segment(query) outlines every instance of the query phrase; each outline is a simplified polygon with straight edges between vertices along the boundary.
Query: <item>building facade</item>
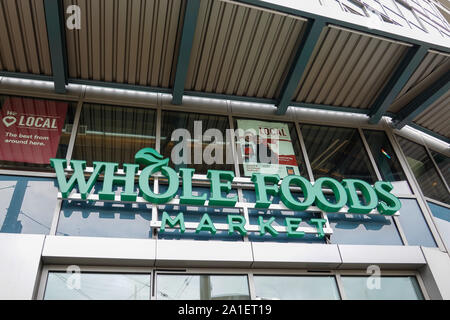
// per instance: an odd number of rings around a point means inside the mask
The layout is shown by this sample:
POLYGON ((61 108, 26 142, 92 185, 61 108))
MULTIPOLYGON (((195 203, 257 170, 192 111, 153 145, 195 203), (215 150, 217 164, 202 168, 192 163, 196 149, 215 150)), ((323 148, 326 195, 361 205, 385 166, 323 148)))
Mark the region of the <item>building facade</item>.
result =
POLYGON ((241 299, 264 300, 291 299, 450 299, 450 84, 450 27, 446 2, 377 0, 251 1, 174 0, 90 1, 63 0, 16 1, 0 0, 0 263, 0 299, 203 299, 241 299))

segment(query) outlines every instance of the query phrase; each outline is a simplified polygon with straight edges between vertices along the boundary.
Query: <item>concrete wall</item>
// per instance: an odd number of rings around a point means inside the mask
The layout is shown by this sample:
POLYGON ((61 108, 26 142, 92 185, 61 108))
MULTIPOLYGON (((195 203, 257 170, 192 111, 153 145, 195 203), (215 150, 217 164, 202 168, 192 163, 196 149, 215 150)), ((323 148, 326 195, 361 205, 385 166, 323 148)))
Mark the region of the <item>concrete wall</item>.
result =
POLYGON ((0 300, 26 300, 33 299, 38 282, 40 269, 41 255, 44 244, 45 236, 41 235, 20 235, 0 234, 0 300))
POLYGON ((439 250, 435 248, 428 248, 422 247, 422 251, 427 262, 427 265, 420 269, 421 275, 431 299, 436 300, 450 300, 450 257, 448 253, 439 250))
POLYGON ((110 266, 172 268, 198 268, 198 267, 239 269, 275 268, 281 275, 283 268, 303 270, 365 270, 370 265, 378 265, 382 270, 419 271, 427 291, 431 299, 450 299, 450 258, 448 254, 437 249, 412 246, 378 246, 281 243, 171 240, 65 237, 33 235, 18 235, 0 234, 0 299, 35 299, 40 280, 40 270, 43 264, 110 266))

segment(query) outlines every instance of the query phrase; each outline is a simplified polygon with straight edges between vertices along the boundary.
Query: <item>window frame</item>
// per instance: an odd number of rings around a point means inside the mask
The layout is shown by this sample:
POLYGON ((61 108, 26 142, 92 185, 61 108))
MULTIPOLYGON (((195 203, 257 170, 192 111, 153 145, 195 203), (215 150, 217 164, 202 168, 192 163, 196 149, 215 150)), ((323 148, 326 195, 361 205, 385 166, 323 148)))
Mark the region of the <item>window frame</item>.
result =
POLYGON ((68 267, 74 266, 78 267, 82 273, 117 274, 148 274, 150 277, 150 297, 152 297, 152 293, 154 284, 153 272, 154 272, 152 267, 108 266, 79 265, 73 264, 55 265, 49 264, 43 266, 39 279, 38 287, 36 291, 35 298, 37 300, 44 300, 45 294, 47 288, 48 278, 49 273, 54 272, 67 272, 68 267))
MULTIPOLYGON (((394 150, 407 177, 408 182, 412 190, 412 194, 394 194, 398 197, 416 199, 439 249, 443 252, 447 250, 434 223, 431 212, 426 204, 426 199, 421 192, 415 179, 411 172, 400 147, 395 139, 394 131, 387 122, 381 122, 377 127, 361 121, 336 121, 315 119, 301 120, 296 116, 294 120, 290 115, 281 116, 274 119, 272 114, 251 114, 247 111, 239 110, 233 111, 228 101, 224 101, 223 105, 212 107, 201 103, 188 109, 182 106, 173 106, 162 98, 155 98, 151 101, 133 101, 131 95, 122 99, 109 99, 104 96, 100 98, 92 97, 86 97, 85 92, 87 88, 83 86, 79 97, 67 96, 56 96, 46 93, 24 94, 13 93, 0 89, 0 94, 16 96, 32 97, 65 101, 77 101, 77 108, 66 160, 70 161, 78 129, 83 103, 102 104, 121 107, 136 107, 152 109, 156 110, 156 140, 155 149, 160 152, 161 142, 161 117, 162 111, 175 111, 227 116, 229 121, 230 129, 234 129, 234 121, 238 118, 246 118, 291 123, 295 126, 306 168, 311 182, 315 182, 299 124, 304 124, 328 126, 357 129, 363 142, 364 147, 374 170, 377 174, 378 180, 382 180, 379 171, 362 130, 365 129, 385 132, 394 150)), ((239 201, 243 201, 242 186, 251 185, 250 177, 241 177, 234 144, 232 150, 234 159, 235 179, 232 186, 237 187, 239 201)), ((0 169, 0 174, 43 177, 57 177, 54 173, 35 171, 8 170, 0 169)), ((55 235, 62 201, 58 201, 56 206, 50 235, 55 235)), ((408 245, 397 216, 393 218, 404 245, 408 245)), ((407 138, 428 148, 424 139, 421 135, 419 138, 407 138)), ((157 205, 152 205, 152 223, 157 220, 157 205)), ((193 180, 207 181, 206 175, 194 174, 193 180)), ((249 221, 248 210, 244 208, 244 217, 249 221)), ((155 176, 155 185, 159 185, 159 177, 155 176)), ((326 227, 330 226, 325 212, 323 216, 327 221, 326 227)), ((94 168, 88 167, 86 172, 92 172, 94 168)), ((248 237, 244 237, 244 242, 248 241, 248 237)), ((440 175, 440 170, 436 168, 440 175)), ((401 135, 403 133, 395 132, 401 135)))
MULTIPOLYGON (((342 269, 342 270, 286 269, 270 269, 260 268, 256 269, 248 268, 236 268, 236 269, 212 267, 198 268, 185 267, 173 268, 149 267, 127 266, 79 265, 66 263, 60 265, 46 264, 42 267, 42 271, 37 282, 37 286, 36 293, 34 297, 37 300, 43 300, 47 284, 48 274, 51 272, 65 272, 69 266, 75 265, 80 268, 81 272, 98 273, 119 273, 142 274, 150 274, 150 301, 157 300, 157 277, 159 274, 188 275, 234 275, 247 276, 248 285, 250 300, 257 300, 255 287, 254 276, 276 276, 280 277, 287 276, 329 276, 334 277, 340 298, 340 300, 348 300, 345 294, 341 276, 369 276, 373 275, 366 270, 342 269)), ((420 273, 416 270, 381 270, 381 276, 410 276, 416 278, 424 300, 431 300, 420 273)))

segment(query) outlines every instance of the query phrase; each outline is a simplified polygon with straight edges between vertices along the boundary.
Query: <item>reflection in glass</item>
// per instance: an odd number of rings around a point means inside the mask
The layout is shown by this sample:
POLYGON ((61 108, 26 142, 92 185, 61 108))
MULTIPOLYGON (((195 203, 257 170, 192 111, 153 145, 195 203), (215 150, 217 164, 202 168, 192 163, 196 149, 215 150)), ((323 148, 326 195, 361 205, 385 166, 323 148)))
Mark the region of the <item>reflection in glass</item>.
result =
MULTIPOLYGON (((123 203, 96 201, 86 201, 66 200, 62 202, 57 231, 57 235, 68 236, 112 237, 125 238, 147 238, 151 237, 150 225, 152 210, 152 204, 136 203, 123 203)), ((92 189, 92 193, 97 193, 102 189, 102 182, 97 182, 92 189)), ((123 190, 123 187, 114 185, 113 190, 118 197, 123 190)), ((76 187, 74 192, 79 192, 76 187)), ((137 191, 136 185, 135 190, 137 191)))
POLYGON ((349 300, 423 300, 423 296, 417 281, 415 277, 410 276, 396 277, 380 277, 380 285, 378 289, 370 278, 365 276, 341 276, 341 278, 346 296, 349 300))
POLYGON ((371 245, 401 245, 403 244, 392 217, 375 214, 366 215, 356 214, 328 213, 327 216, 334 233, 331 236, 331 243, 342 244, 371 245))
POLYGON ((136 152, 145 147, 155 147, 155 134, 156 112, 151 109, 110 106, 106 105, 87 104, 85 103, 82 109, 78 131, 73 153, 72 159, 79 160, 87 160, 87 166, 92 166, 93 161, 102 161, 122 163, 134 163, 134 157, 136 152))
POLYGON ((363 130, 364 134, 378 168, 384 181, 388 181, 393 182, 394 187, 396 183, 402 181, 405 186, 405 190, 409 190, 409 188, 406 177, 398 159, 393 149, 385 132, 381 131, 369 130, 363 130))
POLYGON ((263 276, 255 275, 254 278, 256 294, 257 299, 268 300, 339 300, 340 298, 335 279, 333 276, 263 276))
MULTIPOLYGON (((183 214, 185 223, 193 222, 198 223, 200 222, 204 214, 208 214, 216 228, 217 228, 216 224, 228 224, 228 215, 241 215, 241 209, 224 207, 207 207, 197 206, 175 205, 160 205, 158 208, 158 218, 161 222, 163 212, 167 212, 174 219, 181 211, 183 214)), ((175 239, 206 240, 242 241, 243 239, 241 235, 236 232, 230 236, 227 230, 217 230, 216 234, 212 235, 209 231, 203 231, 196 233, 194 229, 188 229, 183 233, 181 233, 179 227, 173 228, 166 227, 165 232, 158 232, 158 239, 174 240, 175 239)))
MULTIPOLYGON (((287 125, 289 130, 290 142, 286 139, 281 139, 279 145, 280 163, 291 163, 291 165, 285 164, 279 168, 277 164, 273 167, 263 168, 261 172, 265 172, 269 171, 273 168, 271 173, 275 173, 279 172, 281 178, 286 175, 292 175, 297 173, 295 167, 297 167, 301 176, 308 177, 308 175, 295 124, 287 121, 284 125, 287 125), (289 156, 292 149, 294 153, 296 165, 289 156), (292 142, 292 148, 288 145, 292 142)), ((248 131, 238 125, 239 123, 248 121, 250 123, 256 122, 261 127, 265 122, 274 123, 276 128, 280 128, 279 122, 271 121, 259 121, 251 119, 235 119, 234 124, 234 128, 242 130, 243 139, 250 140, 246 144, 240 145, 241 141, 237 141, 237 146, 238 156, 242 158, 239 165, 241 176, 245 176, 245 171, 242 162, 251 162, 268 165, 270 159, 274 156, 276 152, 272 153, 271 148, 267 148, 266 143, 264 139, 260 140, 260 134, 252 140, 258 144, 251 143, 251 137, 249 132, 254 133, 258 129, 255 125, 254 131, 248 131)), ((253 129, 254 123, 249 125, 253 129)))
MULTIPOLYGON (((61 133, 59 137, 59 142, 55 158, 65 158, 67 153, 68 146, 71 134, 75 116, 77 103, 75 102, 66 102, 68 106, 64 124, 61 133)), ((28 169, 32 168, 42 170, 53 170, 50 166, 50 164, 34 164, 30 163, 16 162, 4 161, 0 160, 0 168, 11 169, 9 168, 18 169, 28 169)), ((10 96, 0 95, 0 113, 4 103, 8 99, 12 97, 10 96)), ((61 101, 42 99, 36 99, 22 98, 31 101, 47 101, 50 103, 55 102, 59 102, 61 101)), ((30 149, 29 156, 31 157, 33 156, 30 149)))
MULTIPOLYGON (((255 203, 256 201, 256 193, 254 189, 242 189, 243 197, 244 202, 251 203, 255 203)), ((281 200, 278 194, 277 196, 268 195, 269 202, 270 200, 272 204, 278 204, 282 201, 281 200)), ((292 192, 295 197, 297 195, 293 192, 292 192)))
POLYGON ((415 199, 400 199, 402 204, 399 218, 401 226, 407 239, 408 245, 412 245, 432 247, 436 247, 436 244, 424 218, 422 212, 415 199))
MULTIPOLYGON (((275 210, 253 209, 248 209, 250 225, 259 225, 258 217, 263 217, 264 221, 267 221, 274 216, 275 220, 272 224, 273 227, 280 226, 286 226, 285 221, 286 217, 297 218, 303 219, 299 226, 301 228, 307 227, 311 228, 315 228, 315 226, 309 224, 310 219, 317 219, 321 218, 321 214, 317 212, 303 212, 285 211, 275 210)), ((249 232, 249 240, 256 242, 262 241, 275 242, 288 242, 311 243, 326 243, 326 237, 320 238, 315 234, 310 234, 306 233, 303 237, 288 237, 286 233, 280 233, 275 237, 274 237, 268 233, 262 236, 259 231, 257 232, 249 232)))
MULTIPOLYGON (((161 143, 161 154, 171 159, 169 165, 177 170, 183 167, 195 168, 197 174, 206 174, 208 170, 229 170, 233 171, 233 163, 227 164, 227 151, 231 157, 231 148, 226 143, 226 131, 229 127, 228 117, 224 116, 190 113, 185 113, 165 111, 162 114, 161 143), (201 156, 201 163, 195 163, 195 158, 194 154, 196 150, 195 146, 201 143, 202 154, 208 145, 212 143, 216 146, 221 146, 223 156, 221 160, 222 164, 213 164, 207 165, 201 156), (188 163, 182 163, 175 166, 172 161, 171 153, 174 146, 185 141, 190 148, 191 152, 190 156, 187 156, 188 163), (194 125, 196 121, 201 122, 201 135, 205 134, 205 131, 209 129, 218 129, 221 133, 223 138, 223 142, 212 141, 199 141, 201 137, 194 136, 194 125), (172 133, 177 129, 186 129, 190 134, 186 142, 183 137, 176 141, 172 141, 172 133)), ((184 157, 185 155, 180 154, 180 157, 184 157)))
POLYGON ((450 195, 438 174, 436 169, 424 147, 411 141, 398 136, 397 138, 417 181, 424 195, 431 198, 450 204, 450 195))
POLYGON ((49 272, 45 291, 44 300, 150 300, 150 274, 123 274, 101 273, 82 273, 78 274, 61 272, 49 272), (79 282, 74 277, 80 276, 79 282))
POLYGON ((102 201, 91 202, 67 200, 63 202, 58 223, 57 235, 70 236, 105 237, 130 238, 151 238, 151 234, 150 225, 152 209, 150 204, 100 202, 102 201))
MULTIPOLYGON (((225 224, 228 222, 227 217, 230 214, 237 215, 241 215, 240 209, 229 207, 216 207, 176 205, 158 205, 158 218, 161 222, 162 214, 165 211, 174 219, 181 211, 184 215, 185 223, 193 222, 198 223, 200 222, 204 214, 207 213, 214 224, 225 224)), ((203 231, 196 233, 194 229, 186 229, 185 233, 181 233, 177 225, 177 228, 166 228, 164 232, 158 232, 158 239, 164 239, 168 240, 173 239, 208 240, 240 241, 244 240, 237 232, 230 236, 226 230, 217 230, 217 234, 213 235, 209 232, 203 231)), ((209 195, 210 191, 210 186, 193 186, 192 191, 192 195, 195 196, 209 195)), ((159 184, 159 193, 164 193, 167 189, 167 185, 163 184, 159 184)), ((232 189, 228 194, 228 197, 234 197, 237 193, 236 189, 232 189)), ((178 199, 182 193, 182 188, 180 187, 174 199, 178 199)))
POLYGON ((440 235, 444 242, 448 250, 450 250, 450 209, 433 203, 428 201, 428 205, 434 217, 434 220, 437 227, 440 235))
POLYGON ((44 234, 49 234, 55 208, 57 201, 57 192, 56 181, 53 179, 10 176, 2 176, 0 178, 0 233, 44 234))
POLYGON ((431 153, 437 165, 445 180, 448 186, 449 184, 450 186, 450 158, 444 155, 439 153, 432 150, 430 150, 431 153))
POLYGON ((157 299, 162 300, 250 300, 247 276, 243 275, 179 275, 157 274, 157 299))
POLYGON ((370 183, 374 183, 377 179, 374 170, 371 165, 369 158, 365 151, 361 138, 357 129, 310 125, 301 125, 301 129, 303 136, 306 148, 315 179, 322 177, 331 177, 340 181, 345 178, 349 179, 351 178, 364 180, 370 183))

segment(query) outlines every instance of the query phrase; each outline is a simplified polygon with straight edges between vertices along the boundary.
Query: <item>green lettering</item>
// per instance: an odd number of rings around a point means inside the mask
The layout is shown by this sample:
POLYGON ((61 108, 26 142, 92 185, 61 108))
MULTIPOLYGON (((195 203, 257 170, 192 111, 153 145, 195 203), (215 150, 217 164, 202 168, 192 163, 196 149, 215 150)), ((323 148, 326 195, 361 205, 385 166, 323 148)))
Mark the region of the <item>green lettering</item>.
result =
POLYGON ((136 201, 137 196, 137 192, 134 192, 134 179, 140 165, 134 164, 123 164, 125 174, 124 176, 120 176, 113 174, 117 171, 118 165, 117 163, 104 163, 105 167, 104 178, 103 184, 102 191, 98 193, 100 200, 114 200, 115 194, 112 189, 114 184, 121 185, 125 186, 124 190, 121 194, 121 201, 136 201))
POLYGON ((100 174, 103 170, 105 163, 99 162, 94 162, 94 171, 86 182, 84 174, 84 170, 86 169, 86 161, 72 160, 70 163, 73 173, 67 182, 67 180, 64 171, 68 162, 64 159, 50 159, 50 164, 55 170, 59 187, 61 193, 63 198, 68 198, 68 197, 76 184, 83 200, 84 198, 85 200, 92 189, 100 174))
POLYGON ((376 192, 380 201, 377 207, 380 214, 387 215, 392 215, 401 209, 401 203, 399 199, 389 192, 394 188, 390 182, 377 181, 374 186, 376 192))
POLYGON ((238 199, 236 195, 231 198, 223 197, 222 192, 228 193, 231 189, 231 182, 234 178, 234 173, 230 171, 212 170, 208 170, 207 175, 208 179, 210 179, 211 183, 211 195, 209 201, 209 205, 226 206, 234 206, 238 199), (223 182, 221 181, 222 179, 227 181, 223 182))
POLYGON ((180 198, 180 204, 201 205, 203 205, 207 199, 207 195, 205 194, 201 196, 193 196, 192 191, 192 178, 195 171, 195 169, 182 168, 179 170, 181 177, 182 175, 182 182, 183 192, 180 198))
POLYGON ((288 237, 295 238, 299 238, 304 236, 306 234, 302 231, 297 231, 298 228, 303 219, 299 218, 296 218, 286 217, 285 219, 287 234, 288 237))
POLYGON ((342 182, 346 191, 348 199, 348 203, 347 204, 349 208, 347 212, 351 213, 366 214, 373 210, 377 206, 378 202, 378 198, 376 193, 370 185, 366 182, 361 180, 353 179, 344 179, 342 182), (358 197, 357 190, 360 190, 367 204, 368 205, 363 205, 358 197))
POLYGON ((275 217, 271 217, 267 222, 264 222, 264 220, 262 216, 260 216, 258 217, 260 232, 260 236, 264 236, 266 233, 266 232, 270 233, 273 237, 275 237, 279 234, 278 233, 273 227, 271 224, 275 221, 275 217))
POLYGON ((337 180, 331 178, 323 177, 317 180, 314 185, 314 189, 316 198, 316 202, 317 207, 326 212, 337 212, 346 204, 347 200, 347 196, 346 192, 344 188, 337 180), (336 204, 332 203, 326 199, 323 193, 322 188, 323 186, 327 186, 332 189, 336 200, 336 204))
POLYGON ((268 198, 268 195, 277 196, 279 189, 277 183, 279 182, 280 178, 278 174, 269 174, 253 173, 252 177, 251 179, 255 186, 256 197, 255 208, 266 208, 270 206, 271 202, 268 198), (271 185, 266 185, 266 182, 273 184, 271 185))
POLYGON ((317 229, 318 233, 318 238, 323 238, 325 235, 323 228, 323 227, 326 223, 326 220, 324 219, 311 219, 310 222, 310 224, 315 225, 317 229))
POLYGON ((245 228, 246 221, 244 217, 239 215, 228 215, 229 235, 233 235, 236 229, 242 236, 247 236, 247 232, 245 228))
POLYGON ((139 176, 139 187, 144 199, 152 203, 161 204, 168 202, 174 197, 178 190, 179 184, 178 174, 171 168, 167 166, 169 161, 169 158, 164 159, 157 151, 151 148, 145 148, 138 151, 135 156, 135 162, 146 166, 139 176), (152 174, 157 172, 160 171, 168 180, 168 188, 164 194, 155 194, 149 185, 149 181, 152 174))
POLYGON ((168 213, 164 211, 162 215, 161 225, 160 232, 165 232, 165 228, 166 224, 170 226, 168 227, 174 228, 178 223, 180 226, 180 232, 183 233, 185 232, 185 228, 184 217, 183 213, 181 211, 173 220, 168 214, 168 213))
POLYGON ((148 166, 142 171, 139 177, 139 187, 142 194, 143 198, 149 202, 157 204, 163 204, 168 202, 173 199, 176 194, 178 190, 179 185, 179 181, 177 173, 173 169, 169 167, 162 167, 148 166), (165 193, 159 194, 154 193, 149 184, 151 175, 160 168, 162 174, 168 178, 168 187, 165 193))
POLYGON ((196 230, 196 233, 200 233, 202 231, 208 231, 213 235, 215 235, 217 231, 210 217, 207 213, 205 213, 202 218, 196 230))
POLYGON ((281 199, 285 206, 293 210, 301 211, 305 210, 314 203, 315 199, 315 193, 313 187, 309 181, 303 177, 294 175, 292 175, 284 178, 281 184, 281 199), (301 202, 293 196, 290 190, 290 185, 293 184, 301 188, 304 196, 304 200, 305 201, 301 202))

